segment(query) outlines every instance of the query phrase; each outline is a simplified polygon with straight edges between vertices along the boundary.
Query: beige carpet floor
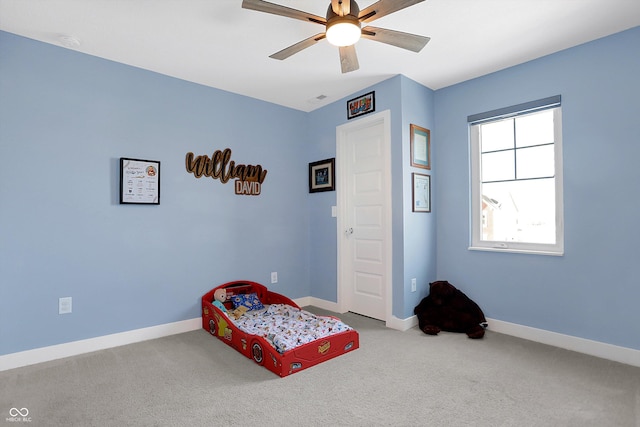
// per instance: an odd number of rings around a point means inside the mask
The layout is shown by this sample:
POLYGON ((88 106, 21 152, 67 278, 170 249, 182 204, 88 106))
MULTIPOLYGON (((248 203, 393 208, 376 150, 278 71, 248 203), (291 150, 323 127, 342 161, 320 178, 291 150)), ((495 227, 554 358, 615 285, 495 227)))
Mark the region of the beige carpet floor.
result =
MULTIPOLYGON (((444 333, 434 337, 425 335, 416 328, 403 332, 387 329, 381 322, 350 313, 339 316, 360 332, 360 349, 284 378, 278 377, 201 330, 6 371, 0 373, 0 426, 289 426, 517 426, 640 427, 640 369, 488 331, 483 340, 470 340, 464 334, 444 333), (28 409, 28 421, 10 415, 11 408, 28 409)), ((327 315, 323 310, 308 306, 309 311, 327 315)))

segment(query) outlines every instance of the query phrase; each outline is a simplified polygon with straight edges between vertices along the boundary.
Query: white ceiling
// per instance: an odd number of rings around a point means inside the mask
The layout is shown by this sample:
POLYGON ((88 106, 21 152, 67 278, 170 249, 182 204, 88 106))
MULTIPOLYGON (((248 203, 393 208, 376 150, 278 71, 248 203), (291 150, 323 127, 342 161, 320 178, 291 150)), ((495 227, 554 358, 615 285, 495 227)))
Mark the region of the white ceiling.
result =
MULTIPOLYGON (((372 25, 432 37, 420 54, 364 39, 356 45, 360 70, 341 75, 337 48, 323 41, 283 61, 267 58, 272 54, 292 44, 324 31, 324 26, 240 8, 243 0, 0 0, 0 30, 61 46, 66 35, 77 39, 81 44, 74 50, 152 71, 304 111, 311 111, 397 74, 402 74, 434 90, 508 67, 640 25, 640 0, 428 0, 375 21, 372 25)), ((331 0, 269 0, 275 3, 324 17, 331 0)), ((374 0, 358 0, 361 10, 372 4, 374 0)))

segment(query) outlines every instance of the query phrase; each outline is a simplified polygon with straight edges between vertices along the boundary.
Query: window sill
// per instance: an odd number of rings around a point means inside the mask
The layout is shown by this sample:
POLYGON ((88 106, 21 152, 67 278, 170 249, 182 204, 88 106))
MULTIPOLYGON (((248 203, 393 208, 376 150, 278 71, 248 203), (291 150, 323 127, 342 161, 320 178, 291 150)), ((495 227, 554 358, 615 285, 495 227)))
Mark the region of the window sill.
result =
POLYGON ((495 247, 473 246, 468 247, 468 250, 473 251, 502 252, 500 253, 511 253, 530 254, 534 255, 557 256, 564 256, 564 252, 562 251, 541 250, 531 249, 511 248, 505 245, 505 247, 495 247))

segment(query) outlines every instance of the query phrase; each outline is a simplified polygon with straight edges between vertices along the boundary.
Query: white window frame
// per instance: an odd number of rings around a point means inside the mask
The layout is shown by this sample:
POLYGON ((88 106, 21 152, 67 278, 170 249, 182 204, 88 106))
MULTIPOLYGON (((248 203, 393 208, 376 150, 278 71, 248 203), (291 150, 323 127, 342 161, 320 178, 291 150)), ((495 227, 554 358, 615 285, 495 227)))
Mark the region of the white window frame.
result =
POLYGON ((563 189, 562 154, 562 115, 560 103, 560 96, 557 96, 475 115, 468 117, 469 126, 471 198, 470 243, 469 250, 522 253, 560 256, 564 255, 563 189), (550 109, 554 109, 554 150, 555 170, 556 244, 548 244, 521 242, 491 241, 482 239, 482 196, 480 192, 482 175, 481 170, 480 141, 480 124, 515 116, 532 113, 550 109))

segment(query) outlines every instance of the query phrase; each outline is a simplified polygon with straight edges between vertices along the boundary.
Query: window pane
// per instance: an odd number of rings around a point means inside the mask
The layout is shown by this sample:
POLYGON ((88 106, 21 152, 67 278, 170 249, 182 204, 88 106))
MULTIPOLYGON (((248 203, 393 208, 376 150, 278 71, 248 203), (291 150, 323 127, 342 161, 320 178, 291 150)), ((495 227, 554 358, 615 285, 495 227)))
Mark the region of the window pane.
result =
POLYGON ((516 150, 517 179, 522 179, 544 177, 554 177, 554 145, 545 145, 543 146, 532 147, 516 150))
POLYGON ((482 240, 506 242, 524 242, 548 244, 555 244, 556 229, 555 218, 555 179, 545 179, 484 184, 481 189, 482 197, 482 240))
POLYGON ((512 149, 508 151, 502 151, 484 154, 481 155, 482 167, 482 182, 493 181, 510 180, 515 179, 515 174, 514 153, 512 149))
POLYGON ((545 111, 517 117, 515 122, 516 132, 516 147, 525 147, 535 145, 554 143, 554 133, 553 110, 545 110, 545 111))
POLYGON ((508 118, 496 115, 493 119, 485 114, 481 122, 470 124, 471 186, 471 250, 519 252, 549 255, 564 255, 562 185, 562 122, 561 109, 550 104, 547 110, 531 112, 523 110, 508 118))
POLYGON ((483 124, 482 124, 480 129, 481 135, 481 152, 485 152, 506 149, 510 149, 514 148, 513 138, 514 140, 513 119, 507 119, 483 124))

